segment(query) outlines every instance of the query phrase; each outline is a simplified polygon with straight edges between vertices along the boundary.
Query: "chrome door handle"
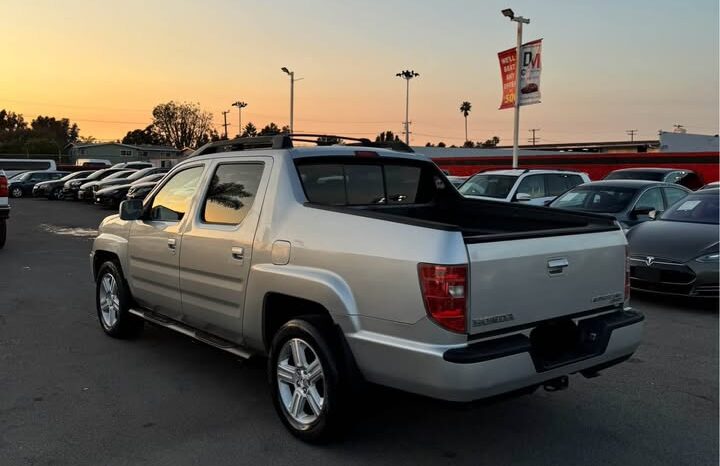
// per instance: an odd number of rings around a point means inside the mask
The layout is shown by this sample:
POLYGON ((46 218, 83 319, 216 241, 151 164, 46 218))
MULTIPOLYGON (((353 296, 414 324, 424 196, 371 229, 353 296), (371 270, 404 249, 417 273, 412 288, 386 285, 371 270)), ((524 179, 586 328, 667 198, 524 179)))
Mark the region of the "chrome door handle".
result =
POLYGON ((244 258, 244 251, 242 247, 232 247, 231 250, 231 255, 233 259, 239 260, 243 260, 244 258))
POLYGON ((551 274, 561 274, 564 268, 568 267, 569 263, 566 258, 561 258, 557 259, 552 259, 547 261, 548 272, 551 274))
POLYGON ((176 239, 172 238, 169 238, 167 241, 168 248, 173 252, 175 252, 176 248, 176 243, 177 245, 176 239))

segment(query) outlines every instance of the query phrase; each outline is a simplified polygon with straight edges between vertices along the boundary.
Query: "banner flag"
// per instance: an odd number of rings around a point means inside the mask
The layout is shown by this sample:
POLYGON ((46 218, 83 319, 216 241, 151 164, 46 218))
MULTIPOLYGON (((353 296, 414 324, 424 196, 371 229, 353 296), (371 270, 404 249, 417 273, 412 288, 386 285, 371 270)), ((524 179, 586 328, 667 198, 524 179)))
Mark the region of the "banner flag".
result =
MULTIPOLYGON (((520 106, 540 103, 541 50, 542 38, 522 45, 521 50, 520 100, 520 106)), ((516 48, 512 48, 498 53, 503 87, 502 100, 499 109, 513 108, 515 104, 515 86, 516 76, 515 74, 516 48)))

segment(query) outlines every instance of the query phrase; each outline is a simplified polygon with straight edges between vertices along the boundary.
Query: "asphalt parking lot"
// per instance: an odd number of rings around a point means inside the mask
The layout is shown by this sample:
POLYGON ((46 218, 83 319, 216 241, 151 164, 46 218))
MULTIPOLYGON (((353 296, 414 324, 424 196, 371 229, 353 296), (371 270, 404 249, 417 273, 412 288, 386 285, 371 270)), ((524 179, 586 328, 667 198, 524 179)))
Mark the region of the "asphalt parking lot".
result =
POLYGON ((469 405, 447 404, 371 386, 343 441, 327 446, 310 446, 297 441, 286 432, 271 406, 262 360, 243 361, 165 329, 147 326, 143 337, 135 341, 112 340, 104 335, 97 322, 88 256, 95 227, 109 212, 75 202, 13 199, 7 245, 0 253, 0 463, 6 465, 111 465, 350 464, 625 465, 699 465, 718 464, 718 314, 716 304, 634 296, 633 305, 647 315, 644 344, 629 362, 606 371, 597 379, 572 378, 568 390, 557 393, 539 391, 527 396, 469 405))

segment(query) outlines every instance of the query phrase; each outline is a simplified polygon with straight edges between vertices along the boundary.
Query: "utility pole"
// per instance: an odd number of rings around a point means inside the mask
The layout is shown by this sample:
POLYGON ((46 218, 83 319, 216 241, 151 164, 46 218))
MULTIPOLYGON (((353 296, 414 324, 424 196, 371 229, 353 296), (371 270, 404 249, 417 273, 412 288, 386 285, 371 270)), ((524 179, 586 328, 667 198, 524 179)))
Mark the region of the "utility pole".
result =
POLYGON ((396 77, 400 77, 406 80, 406 115, 404 124, 405 128, 406 143, 409 147, 410 144, 409 117, 409 84, 410 80, 420 75, 413 70, 405 70, 396 74, 396 77))
POLYGON ((282 67, 281 70, 282 71, 289 75, 290 79, 290 121, 289 125, 290 129, 290 134, 293 134, 294 122, 294 82, 304 79, 302 78, 295 78, 295 74, 294 71, 290 71, 287 67, 282 67))
POLYGON ((528 142, 531 142, 534 147, 536 145, 536 141, 539 141, 540 137, 536 137, 536 132, 541 130, 539 129, 541 128, 533 128, 528 131, 532 133, 532 136, 529 140, 528 138, 528 142))
POLYGON ((515 15, 512 9, 504 9, 501 13, 512 21, 517 22, 517 41, 515 67, 515 103, 513 145, 512 168, 518 168, 518 159, 519 145, 518 141, 519 135, 520 92, 521 72, 522 66, 521 59, 522 37, 522 32, 523 24, 530 24, 530 19, 515 15))
POLYGON ((238 137, 242 137, 241 113, 243 108, 247 107, 248 103, 240 101, 235 102, 230 105, 237 107, 238 109, 238 116, 239 114, 238 123, 238 137))
POLYGON ((673 127, 676 128, 672 131, 675 133, 679 133, 683 134, 687 132, 684 126, 680 124, 674 124, 673 127))
POLYGON ((637 134, 638 130, 636 129, 629 129, 625 131, 627 135, 631 136, 630 137, 630 141, 633 142, 634 140, 634 135, 637 134))
POLYGON ((224 111, 222 112, 224 120, 224 122, 222 126, 224 127, 224 135, 225 139, 228 139, 228 135, 227 128, 229 125, 229 123, 227 123, 227 114, 229 113, 229 109, 228 111, 224 111))

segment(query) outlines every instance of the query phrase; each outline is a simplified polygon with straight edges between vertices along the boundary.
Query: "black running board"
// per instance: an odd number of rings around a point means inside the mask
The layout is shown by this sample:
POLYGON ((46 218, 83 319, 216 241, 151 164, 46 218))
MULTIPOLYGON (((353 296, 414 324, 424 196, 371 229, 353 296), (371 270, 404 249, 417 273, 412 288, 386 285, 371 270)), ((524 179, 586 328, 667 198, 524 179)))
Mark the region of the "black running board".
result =
POLYGON ((245 359, 247 359, 253 354, 236 344, 232 342, 182 324, 166 317, 155 313, 154 312, 131 308, 128 312, 155 324, 175 331, 209 345, 245 359))

